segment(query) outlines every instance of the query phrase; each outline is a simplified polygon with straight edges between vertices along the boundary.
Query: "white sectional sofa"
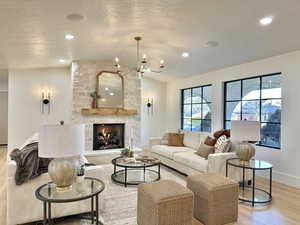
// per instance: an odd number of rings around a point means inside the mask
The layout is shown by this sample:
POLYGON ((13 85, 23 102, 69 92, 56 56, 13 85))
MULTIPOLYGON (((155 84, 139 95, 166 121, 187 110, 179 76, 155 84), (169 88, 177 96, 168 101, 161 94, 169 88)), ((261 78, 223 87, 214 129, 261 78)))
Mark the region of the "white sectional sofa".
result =
MULTIPOLYGON (((233 143, 231 148, 231 152, 225 153, 218 153, 210 154, 207 159, 201 157, 195 154, 199 147, 201 143, 205 141, 206 137, 211 134, 204 132, 198 132, 184 131, 184 147, 179 147, 169 146, 163 142, 162 138, 150 138, 150 150, 153 156, 161 160, 162 163, 174 169, 187 175, 190 175, 201 172, 201 173, 214 172, 219 173, 225 175, 226 171, 226 160, 230 158, 236 157, 234 150, 235 146, 233 143)), ((232 175, 233 177, 240 176, 238 169, 237 172, 239 174, 232 175)))

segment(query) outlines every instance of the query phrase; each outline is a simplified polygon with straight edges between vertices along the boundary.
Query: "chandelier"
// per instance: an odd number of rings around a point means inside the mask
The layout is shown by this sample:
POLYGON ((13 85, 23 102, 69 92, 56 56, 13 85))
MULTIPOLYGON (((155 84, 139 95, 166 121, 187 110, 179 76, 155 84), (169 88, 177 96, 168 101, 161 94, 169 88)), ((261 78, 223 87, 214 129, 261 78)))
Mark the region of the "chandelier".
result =
MULTIPOLYGON (((163 68, 165 67, 164 64, 164 60, 161 59, 159 63, 159 68, 158 70, 154 70, 150 68, 147 62, 147 58, 146 54, 143 54, 142 58, 140 58, 140 42, 142 39, 142 37, 138 36, 136 37, 134 37, 134 39, 137 43, 137 57, 136 68, 134 69, 136 72, 139 79, 143 79, 141 78, 143 77, 145 72, 161 73, 163 68)), ((115 67, 117 72, 120 73, 121 73, 121 66, 119 63, 119 59, 117 56, 115 59, 115 67)))

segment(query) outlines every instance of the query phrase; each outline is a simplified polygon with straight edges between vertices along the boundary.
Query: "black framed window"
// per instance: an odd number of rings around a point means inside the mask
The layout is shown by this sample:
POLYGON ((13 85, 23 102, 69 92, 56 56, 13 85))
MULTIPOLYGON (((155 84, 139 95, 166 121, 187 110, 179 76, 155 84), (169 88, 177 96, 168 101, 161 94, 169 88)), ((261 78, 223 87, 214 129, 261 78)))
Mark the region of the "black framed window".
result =
POLYGON ((280 149, 281 125, 281 116, 282 104, 281 83, 282 77, 281 73, 271 74, 248 78, 225 82, 224 87, 224 129, 231 129, 231 120, 249 120, 260 121, 261 125, 261 140, 258 145, 280 149))
POLYGON ((182 108, 181 112, 181 126, 183 130, 202 131, 211 132, 211 101, 212 85, 206 85, 204 86, 200 86, 181 90, 181 95, 182 99, 181 104, 182 108))

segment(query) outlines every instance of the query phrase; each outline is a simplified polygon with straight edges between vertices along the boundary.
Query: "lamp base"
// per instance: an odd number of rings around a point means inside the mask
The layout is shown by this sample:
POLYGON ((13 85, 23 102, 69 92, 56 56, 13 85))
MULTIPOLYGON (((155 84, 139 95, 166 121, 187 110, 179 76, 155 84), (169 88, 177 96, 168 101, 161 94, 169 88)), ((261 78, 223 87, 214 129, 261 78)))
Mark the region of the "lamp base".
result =
POLYGON ((76 164, 74 160, 73 159, 59 158, 58 159, 54 159, 49 163, 48 168, 48 173, 50 177, 55 184, 58 191, 65 191, 71 189, 73 183, 74 183, 76 175, 76 164))
POLYGON ((243 142, 239 144, 239 148, 236 151, 236 155, 240 158, 241 162, 245 163, 249 163, 249 161, 255 154, 255 147, 247 142, 243 142))

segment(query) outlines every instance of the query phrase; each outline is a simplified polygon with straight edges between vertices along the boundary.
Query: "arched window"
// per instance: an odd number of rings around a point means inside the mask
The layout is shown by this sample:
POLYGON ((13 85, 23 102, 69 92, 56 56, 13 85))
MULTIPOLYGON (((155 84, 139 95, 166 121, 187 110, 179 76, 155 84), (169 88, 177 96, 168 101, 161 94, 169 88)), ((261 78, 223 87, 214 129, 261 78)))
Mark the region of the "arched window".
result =
POLYGON ((226 129, 230 129, 232 120, 252 120, 261 122, 261 140, 258 145, 276 148, 280 148, 281 114, 281 108, 282 104, 281 95, 281 81, 282 77, 281 73, 272 74, 225 82, 224 87, 224 126, 226 129))

